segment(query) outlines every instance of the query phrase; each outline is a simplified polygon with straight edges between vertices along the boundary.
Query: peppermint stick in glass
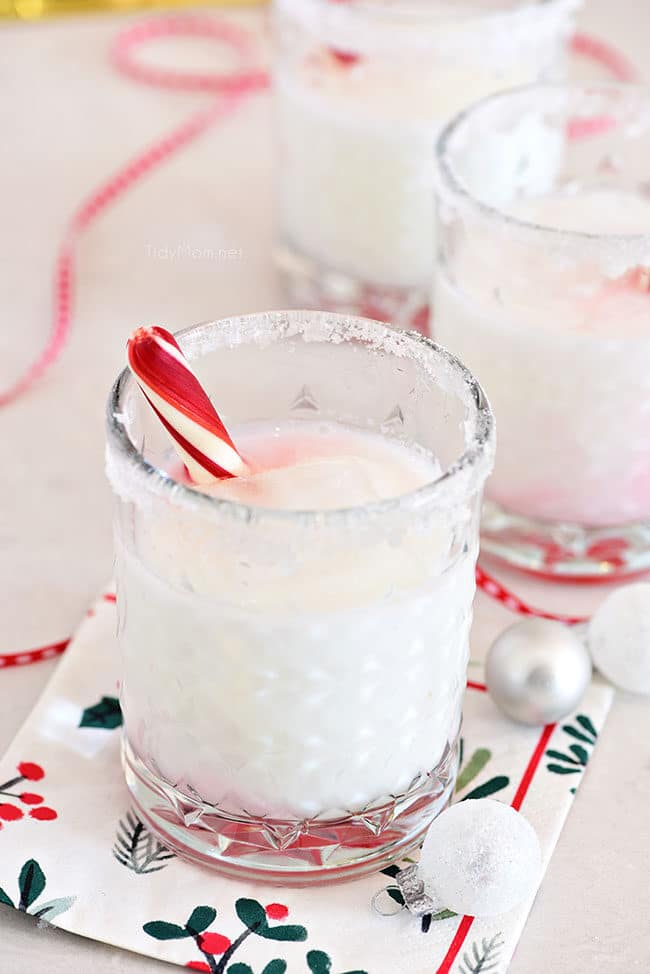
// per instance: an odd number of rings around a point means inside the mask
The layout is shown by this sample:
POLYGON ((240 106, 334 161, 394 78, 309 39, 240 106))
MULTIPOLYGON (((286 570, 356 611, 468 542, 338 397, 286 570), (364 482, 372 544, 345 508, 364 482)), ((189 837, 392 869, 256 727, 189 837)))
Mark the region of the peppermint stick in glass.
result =
POLYGON ((127 349, 129 365, 150 405, 169 434, 193 481, 197 483, 209 483, 224 478, 239 476, 248 472, 248 468, 238 452, 208 396, 200 384, 172 334, 160 326, 136 329, 128 342, 127 349))

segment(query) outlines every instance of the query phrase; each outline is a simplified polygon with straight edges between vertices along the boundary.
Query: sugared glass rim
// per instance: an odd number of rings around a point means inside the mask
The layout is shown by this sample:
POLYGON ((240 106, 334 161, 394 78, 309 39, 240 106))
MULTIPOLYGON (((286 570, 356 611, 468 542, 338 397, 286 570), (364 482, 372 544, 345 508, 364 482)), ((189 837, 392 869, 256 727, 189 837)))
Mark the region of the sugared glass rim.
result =
POLYGON ((287 11, 316 13, 321 10, 330 12, 334 5, 345 14, 359 15, 378 21, 396 14, 411 17, 414 25, 420 25, 424 22, 431 22, 438 26, 475 24, 481 27, 494 25, 508 27, 532 17, 548 18, 564 8, 568 12, 578 10, 585 0, 512 0, 511 5, 489 10, 466 10, 457 15, 453 10, 453 0, 447 2, 448 14, 442 4, 438 7, 431 5, 426 6, 417 0, 393 0, 389 3, 372 0, 357 0, 351 5, 337 4, 331 0, 275 0, 276 7, 287 11))
POLYGON ((330 326, 329 340, 335 333, 339 341, 365 340, 370 346, 379 349, 387 342, 386 354, 394 354, 389 345, 412 348, 414 354, 422 350, 443 362, 468 393, 467 401, 475 411, 471 440, 462 454, 436 479, 411 492, 368 504, 345 508, 302 510, 269 508, 211 496, 183 484, 149 462, 133 442, 127 430, 123 408, 123 397, 135 379, 127 367, 121 372, 112 387, 107 404, 107 448, 109 471, 111 466, 111 450, 115 452, 143 488, 203 515, 213 513, 230 514, 244 521, 287 521, 322 525, 362 518, 367 519, 398 512, 425 512, 429 508, 452 502, 456 495, 465 498, 481 488, 493 465, 495 442, 494 418, 486 396, 477 380, 459 360, 444 348, 417 332, 397 332, 382 323, 359 317, 318 311, 291 310, 254 313, 206 322, 176 332, 180 345, 187 351, 188 338, 195 342, 218 328, 226 329, 266 320, 274 341, 286 334, 286 326, 292 325, 300 329, 292 334, 304 333, 299 327, 317 319, 320 324, 330 326), (372 329, 372 342, 368 342, 367 329, 372 329))
MULTIPOLYGON (((558 241, 600 245, 610 243, 615 247, 640 245, 642 252, 650 249, 650 234, 611 234, 572 230, 550 226, 519 218, 485 202, 471 192, 461 179, 451 161, 451 142, 466 123, 496 104, 509 104, 520 98, 523 105, 529 96, 538 100, 546 94, 555 98, 560 94, 565 94, 567 99, 592 96, 599 97, 614 94, 639 100, 645 99, 650 111, 650 86, 613 81, 609 82, 575 83, 532 83, 494 93, 471 104, 450 119, 437 138, 434 152, 438 195, 446 202, 452 200, 477 216, 493 221, 493 225, 507 228, 530 237, 558 241)), ((522 119, 527 112, 523 109, 522 119)))
POLYGON ((352 3, 337 3, 332 0, 274 0, 274 11, 279 17, 278 23, 286 18, 319 43, 338 50, 348 50, 364 55, 380 54, 392 59, 404 52, 455 60, 464 56, 475 58, 488 50, 502 62, 504 43, 510 54, 521 53, 523 48, 536 49, 550 40, 568 40, 576 14, 584 0, 529 0, 500 10, 454 11, 452 1, 446 7, 403 0, 382 4, 362 0, 352 3))

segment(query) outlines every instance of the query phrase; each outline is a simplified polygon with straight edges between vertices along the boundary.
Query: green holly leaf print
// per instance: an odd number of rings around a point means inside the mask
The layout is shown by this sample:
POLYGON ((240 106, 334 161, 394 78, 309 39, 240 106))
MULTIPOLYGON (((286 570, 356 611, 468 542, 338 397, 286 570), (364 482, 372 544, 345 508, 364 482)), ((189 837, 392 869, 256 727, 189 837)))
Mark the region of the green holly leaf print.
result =
POLYGON ((187 938, 192 936, 192 933, 187 929, 176 924, 163 921, 152 921, 143 925, 143 931, 150 936, 158 940, 167 940, 187 938))
POLYGON ((30 911, 29 907, 36 901, 43 891, 46 885, 46 878, 37 860, 26 860, 21 870, 18 881, 20 899, 17 907, 4 890, 0 888, 0 903, 4 904, 50 923, 58 916, 67 911, 76 901, 76 896, 61 897, 46 902, 30 911))
POLYGON ((585 715, 581 714, 582 715, 577 715, 576 720, 593 738, 597 738, 598 734, 591 720, 585 715))
POLYGON ((15 908, 13 901, 11 899, 1 887, 0 889, 0 904, 8 905, 9 907, 15 908))
POLYGON ((131 809, 119 822, 112 851, 115 858, 118 862, 138 875, 150 874, 165 868, 169 860, 175 858, 175 854, 154 837, 145 825, 131 809))
POLYGON ((263 969, 262 974, 285 974, 287 967, 286 961, 279 959, 274 959, 267 964, 263 969))
POLYGON ((239 898, 235 904, 235 909, 238 917, 249 929, 255 932, 268 925, 265 910, 259 902, 251 899, 239 898))
POLYGON ((207 929, 217 916, 216 910, 208 906, 198 906, 192 912, 186 924, 186 929, 193 934, 197 934, 202 932, 207 929))
POLYGON ((474 789, 464 796, 462 800, 485 798, 505 788, 509 785, 510 781, 507 776, 496 776, 474 789))
POLYGON ((331 960, 327 954, 319 950, 312 950, 307 953, 306 958, 307 964, 312 974, 330 974, 331 970, 331 960))
POLYGON ((569 735, 580 741, 591 745, 595 742, 590 737, 583 733, 579 731, 571 725, 563 725, 562 730, 569 735))
POLYGON ((476 941, 472 944, 471 953, 464 953, 459 969, 460 974, 487 974, 488 971, 496 973, 496 969, 499 965, 498 960, 503 944, 501 933, 497 933, 491 940, 483 938, 480 945, 476 941))
POLYGON ((276 941, 291 942, 305 941, 307 938, 307 930, 303 927, 299 925, 277 925, 272 927, 268 926, 265 932, 255 931, 260 935, 268 939, 276 941))
POLYGON ((454 917, 458 915, 456 912, 444 909, 432 915, 432 920, 439 921, 454 917))
POLYGON ((269 926, 264 908, 257 900, 241 898, 236 901, 235 906, 237 915, 242 922, 252 932, 263 938, 278 941, 303 941, 307 939, 307 931, 304 927, 297 925, 279 925, 269 926))
MULTIPOLYGON (((312 950, 307 953, 306 958, 308 966, 312 974, 331 974, 331 969, 332 963, 330 958, 325 952, 318 950, 312 950)), ((345 974, 366 974, 366 971, 347 971, 345 974)))
MULTIPOLYGON (((580 729, 570 724, 562 725, 562 731, 573 739, 581 742, 580 744, 572 743, 568 745, 568 754, 551 748, 545 752, 547 757, 552 759, 552 763, 548 763, 546 767, 550 772, 561 775, 579 774, 586 768, 590 756, 590 752, 585 745, 591 748, 595 745, 598 735, 596 730, 590 718, 583 714, 576 716, 575 720, 580 729)), ((576 794, 576 788, 570 788, 572 794, 576 794)))
POLYGON ((116 697, 108 696, 103 696, 97 704, 84 709, 79 725, 80 728, 98 728, 111 730, 121 726, 123 721, 119 701, 116 697))
POLYGON ((42 904, 35 910, 30 912, 38 919, 51 923, 53 919, 70 909, 76 900, 76 896, 68 896, 55 899, 42 904))
POLYGON ((551 749, 546 751, 546 756, 551 758, 565 762, 571 764, 577 765, 581 763, 581 762, 570 756, 556 750, 551 749))
POLYGON ((33 903, 44 890, 46 883, 45 877, 38 863, 34 859, 26 861, 20 872, 19 880, 20 900, 18 910, 25 911, 33 903))
POLYGON ((248 964, 237 962, 229 967, 227 970, 227 974, 253 974, 252 968, 248 964))
POLYGON ((459 792, 464 788, 481 772, 492 756, 490 750, 483 748, 478 748, 472 755, 465 767, 458 774, 455 791, 459 792))
POLYGON ((589 759, 589 755, 585 748, 579 745, 574 744, 569 745, 569 749, 578 759, 583 766, 587 765, 589 759))
MULTIPOLYGON (((459 771, 455 788, 456 796, 465 789, 471 781, 481 774, 492 757, 492 752, 486 748, 479 748, 474 751, 466 765, 462 766, 463 743, 461 739, 461 744, 459 752, 459 771)), ((492 778, 475 788, 470 792, 463 796, 462 800, 483 798, 492 795, 508 786, 510 782, 509 777, 501 775, 492 778)))

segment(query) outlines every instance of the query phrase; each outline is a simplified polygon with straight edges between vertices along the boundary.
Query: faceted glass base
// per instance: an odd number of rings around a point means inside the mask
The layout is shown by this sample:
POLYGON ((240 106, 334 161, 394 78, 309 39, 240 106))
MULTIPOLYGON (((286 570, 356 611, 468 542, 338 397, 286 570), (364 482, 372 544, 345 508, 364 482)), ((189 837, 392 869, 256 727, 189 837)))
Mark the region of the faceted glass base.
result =
POLYGON ((279 820, 232 814, 204 801, 197 795, 187 795, 154 775, 135 754, 125 738, 122 755, 127 784, 139 813, 164 844, 182 856, 230 876, 285 885, 299 886, 352 879, 377 870, 402 857, 419 844, 431 822, 449 804, 456 778, 458 753, 457 740, 447 747, 438 768, 418 776, 405 794, 387 797, 346 816, 324 814, 308 820, 279 820))
POLYGON ((592 528, 566 523, 552 523, 510 514, 492 501, 484 501, 481 526, 481 550, 484 555, 489 555, 520 569, 551 578, 588 581, 611 580, 642 574, 650 570, 650 521, 632 523, 621 526, 592 528))
POLYGON ((372 319, 386 322, 401 330, 416 330, 425 335, 429 335, 429 295, 419 288, 386 287, 367 283, 318 262, 297 252, 289 245, 282 243, 275 248, 275 260, 284 291, 291 305, 298 308, 313 308, 342 313, 353 313, 372 319))

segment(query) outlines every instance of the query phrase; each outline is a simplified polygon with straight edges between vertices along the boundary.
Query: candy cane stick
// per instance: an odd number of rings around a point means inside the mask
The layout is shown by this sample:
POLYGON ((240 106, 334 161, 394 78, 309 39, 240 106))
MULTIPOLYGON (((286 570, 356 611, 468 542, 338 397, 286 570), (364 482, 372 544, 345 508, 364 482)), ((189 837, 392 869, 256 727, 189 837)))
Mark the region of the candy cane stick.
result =
POLYGON ((633 290, 638 292, 650 294, 650 267, 638 265, 629 270, 621 277, 616 279, 610 283, 610 290, 633 290))
POLYGON ((246 475, 249 471, 212 404, 184 356, 173 335, 161 327, 153 326, 136 330, 127 343, 129 365, 142 391, 171 438, 193 481, 200 484, 209 484, 216 480, 246 475))

